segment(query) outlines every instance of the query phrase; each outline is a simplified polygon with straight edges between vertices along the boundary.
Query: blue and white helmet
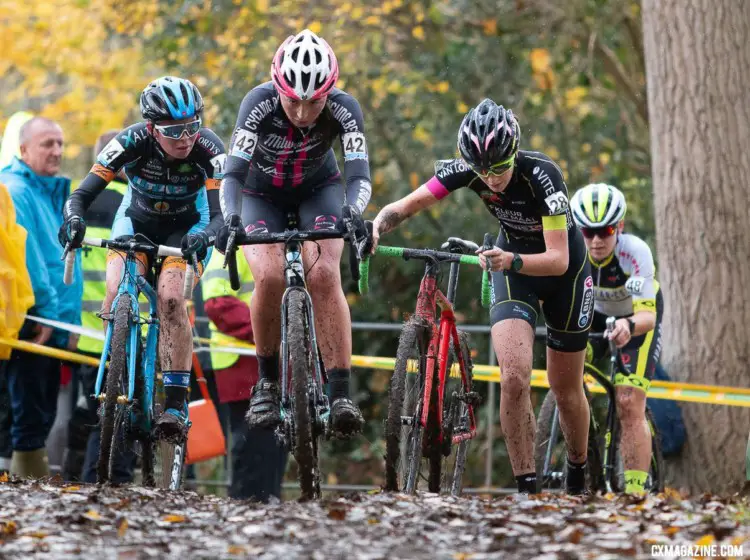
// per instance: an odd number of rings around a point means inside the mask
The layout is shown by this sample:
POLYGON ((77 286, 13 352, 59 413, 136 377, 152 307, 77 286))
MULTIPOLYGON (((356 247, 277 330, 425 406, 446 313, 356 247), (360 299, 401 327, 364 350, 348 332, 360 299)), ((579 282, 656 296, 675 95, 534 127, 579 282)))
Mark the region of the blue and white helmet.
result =
POLYGON ((201 115, 203 108, 203 102, 202 97, 197 88, 193 83, 186 79, 169 76, 164 76, 150 83, 143 91, 140 98, 140 107, 143 118, 153 122, 168 120, 177 120, 201 115))

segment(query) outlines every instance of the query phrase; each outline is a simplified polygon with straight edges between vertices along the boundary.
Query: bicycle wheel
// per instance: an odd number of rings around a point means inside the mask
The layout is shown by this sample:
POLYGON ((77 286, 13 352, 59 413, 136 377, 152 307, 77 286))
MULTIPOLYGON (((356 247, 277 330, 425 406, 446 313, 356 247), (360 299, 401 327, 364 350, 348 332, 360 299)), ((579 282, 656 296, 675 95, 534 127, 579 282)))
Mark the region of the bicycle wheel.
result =
POLYGON ((426 366, 423 349, 429 331, 427 325, 413 317, 405 323, 400 335, 394 371, 390 384, 388 413, 385 430, 386 442, 386 491, 403 490, 411 494, 415 491, 421 462, 423 429, 417 420, 421 413, 425 377, 424 372, 426 366), (418 376, 407 376, 408 361, 416 359, 418 366, 418 376))
MULTIPOLYGON (((535 464, 538 482, 541 489, 563 489, 567 472, 567 449, 559 419, 559 413, 556 403, 554 393, 550 390, 545 397, 538 416, 534 452, 535 464)), ((602 488, 602 469, 601 456, 598 444, 599 435, 593 417, 590 416, 587 453, 586 484, 589 491, 596 492, 602 488)), ((587 389, 584 385, 584 391, 589 402, 591 416, 591 397, 587 389)))
MULTIPOLYGON (((106 396, 103 404, 100 408, 101 418, 100 447, 97 468, 97 482, 106 483, 110 478, 110 468, 111 458, 114 454, 115 418, 118 409, 117 398, 120 392, 123 380, 127 378, 127 361, 126 346, 130 331, 131 297, 127 294, 120 294, 114 314, 112 335, 109 356, 109 366, 106 382, 106 396)), ((122 405, 118 407, 124 410, 126 406, 122 405)))
POLYGON ((313 367, 309 346, 305 294, 301 291, 295 290, 289 294, 288 305, 288 330, 292 377, 291 406, 294 425, 293 453, 298 466, 298 476, 300 484, 302 500, 315 499, 319 494, 320 475, 318 463, 316 434, 311 421, 315 418, 310 393, 313 367))
MULTIPOLYGON (((665 477, 663 459, 660 444, 658 431, 650 409, 646 406, 646 419, 651 435, 652 442, 651 445, 652 450, 648 476, 644 488, 649 493, 658 493, 664 491, 665 477)), ((620 452, 620 440, 615 443, 615 456, 616 474, 614 482, 614 490, 617 492, 624 492, 625 488, 624 464, 620 452)), ((618 426, 618 435, 622 433, 622 429, 618 426)))
POLYGON ((459 373, 455 376, 447 377, 444 395, 443 424, 443 457, 441 487, 442 492, 449 493, 454 496, 460 495, 462 488, 462 482, 470 440, 466 439, 456 444, 452 443, 453 436, 470 433, 470 405, 473 409, 473 369, 468 334, 463 332, 459 331, 460 344, 458 348, 452 348, 448 364, 449 373, 454 363, 458 363, 456 352, 460 352, 466 370, 467 380, 465 384, 459 373))

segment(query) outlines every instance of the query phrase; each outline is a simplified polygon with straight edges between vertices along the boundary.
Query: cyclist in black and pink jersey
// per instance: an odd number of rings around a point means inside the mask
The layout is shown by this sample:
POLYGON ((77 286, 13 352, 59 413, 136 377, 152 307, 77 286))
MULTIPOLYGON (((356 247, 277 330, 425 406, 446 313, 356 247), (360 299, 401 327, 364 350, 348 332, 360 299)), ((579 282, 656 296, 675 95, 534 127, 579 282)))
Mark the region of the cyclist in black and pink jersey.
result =
POLYGON ((583 493, 584 487, 589 418, 588 404, 583 389, 583 370, 586 345, 593 312, 593 282, 582 236, 570 216, 566 186, 560 168, 543 153, 519 150, 520 127, 513 113, 486 98, 465 116, 458 133, 458 148, 462 158, 437 162, 435 176, 411 194, 383 208, 373 222, 373 245, 377 244, 380 235, 390 231, 407 218, 437 203, 459 189, 471 190, 480 197, 501 228, 495 247, 481 253, 480 264, 492 272, 492 304, 490 315, 492 341, 502 373, 500 413, 502 426, 519 492, 536 493, 534 454, 535 419, 530 399, 530 384, 534 330, 542 310, 547 328, 547 369, 550 385, 556 396, 568 452, 568 476, 565 484, 570 493, 583 493))
MULTIPOLYGON (((221 194, 225 225, 217 237, 216 247, 223 252, 230 232, 280 232, 286 229, 288 212, 296 213, 300 230, 337 229, 343 219, 352 219, 360 230, 365 230, 361 216, 370 200, 371 188, 368 156, 361 109, 356 99, 334 86, 338 76, 337 60, 330 46, 309 29, 283 42, 274 57, 271 70, 272 80, 251 90, 242 101, 230 146, 221 194), (340 141, 344 159, 345 189, 332 147, 336 140, 340 141)), ((340 268, 343 240, 333 239, 305 245, 303 259, 309 265, 314 264, 306 275, 314 306, 319 344, 330 385, 333 430, 340 434, 351 434, 360 430, 363 423, 361 412, 348 396, 351 364, 351 321, 349 309, 341 284, 340 268)), ((272 427, 281 422, 279 380, 280 302, 285 287, 282 245, 256 245, 243 248, 255 280, 255 290, 251 305, 252 323, 264 327, 255 331, 260 378, 252 394, 247 419, 251 426, 272 427)))

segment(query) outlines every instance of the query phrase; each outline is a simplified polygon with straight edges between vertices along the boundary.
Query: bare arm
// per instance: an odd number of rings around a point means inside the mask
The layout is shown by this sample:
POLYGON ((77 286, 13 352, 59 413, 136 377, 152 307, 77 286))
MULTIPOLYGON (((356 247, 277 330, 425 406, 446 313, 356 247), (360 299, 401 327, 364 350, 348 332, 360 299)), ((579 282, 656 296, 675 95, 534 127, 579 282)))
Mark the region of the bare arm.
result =
POLYGON ((634 313, 630 318, 635 324, 632 336, 630 333, 630 327, 628 318, 617 319, 615 326, 610 338, 614 340, 618 348, 622 348, 629 343, 632 337, 640 336, 649 332, 655 328, 656 322, 656 313, 652 311, 642 310, 634 313))
POLYGON ((373 222, 373 252, 378 243, 380 235, 391 231, 397 227, 403 221, 417 213, 437 203, 439 199, 423 184, 416 190, 405 197, 387 205, 380 211, 373 222))
MULTIPOLYGON (((523 265, 518 273, 530 276, 561 276, 566 272, 569 264, 568 237, 567 230, 563 229, 544 230, 544 236, 546 248, 545 252, 537 254, 521 254, 523 265)), ((507 270, 511 268, 513 254, 496 247, 489 251, 479 252, 484 256, 489 258, 490 270, 507 270)), ((480 259, 480 265, 486 269, 486 259, 480 259)))

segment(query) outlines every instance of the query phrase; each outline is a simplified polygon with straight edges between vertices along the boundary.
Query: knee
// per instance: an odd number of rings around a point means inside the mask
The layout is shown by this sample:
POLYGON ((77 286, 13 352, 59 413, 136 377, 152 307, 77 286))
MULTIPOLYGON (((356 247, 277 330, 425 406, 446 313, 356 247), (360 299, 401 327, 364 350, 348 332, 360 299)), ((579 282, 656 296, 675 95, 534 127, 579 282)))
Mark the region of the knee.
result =
POLYGON ((638 390, 631 387, 618 387, 616 393, 616 399, 618 416, 622 424, 629 424, 637 422, 641 419, 645 418, 645 398, 641 398, 638 390))
POLYGON ((519 365, 512 362, 504 365, 502 369, 501 386, 501 393, 515 400, 530 394, 530 371, 527 371, 519 365))
POLYGON ((252 268, 254 283, 255 281, 254 296, 258 296, 263 297, 263 294, 272 294, 282 292, 285 287, 285 280, 283 268, 280 266, 270 266, 263 264, 252 268))
POLYGON ((164 321, 169 322, 174 322, 186 316, 185 301, 182 295, 179 291, 168 289, 161 289, 158 294, 158 310, 160 318, 164 321))
POLYGON ((548 376, 551 389, 555 395, 558 405, 564 408, 568 403, 572 403, 585 399, 585 395, 582 382, 574 381, 570 379, 561 378, 561 376, 548 376))
POLYGON ((316 264, 309 272, 306 279, 312 293, 317 294, 332 292, 341 290, 341 282, 340 271, 338 263, 326 262, 316 264))

